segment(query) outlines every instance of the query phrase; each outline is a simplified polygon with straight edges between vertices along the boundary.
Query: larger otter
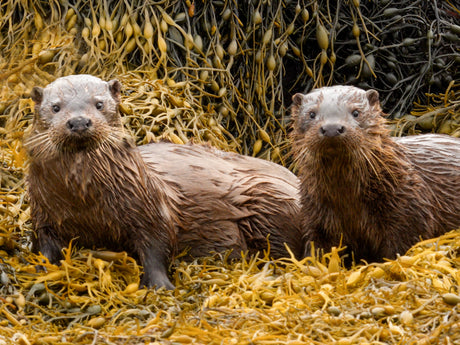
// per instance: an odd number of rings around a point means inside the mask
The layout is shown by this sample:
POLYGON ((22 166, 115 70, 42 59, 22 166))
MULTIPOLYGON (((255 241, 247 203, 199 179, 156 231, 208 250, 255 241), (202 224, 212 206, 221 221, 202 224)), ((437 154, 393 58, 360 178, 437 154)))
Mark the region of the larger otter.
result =
POLYGON ((336 86, 317 89, 306 95, 296 94, 293 98, 292 114, 294 119, 292 135, 294 155, 298 165, 301 182, 301 217, 305 231, 306 255, 310 254, 310 242, 314 242, 315 246, 329 251, 332 246, 338 246, 341 240, 354 254, 355 258, 376 261, 402 254, 422 238, 430 238, 460 227, 460 139, 443 135, 433 134, 399 138, 391 138, 385 125, 377 91, 373 90, 366 91, 350 86, 336 86))
POLYGON ((284 167, 263 160, 220 151, 205 146, 162 143, 150 144, 138 148, 124 135, 117 107, 120 100, 120 83, 116 81, 105 82, 88 74, 59 78, 44 89, 34 87, 32 94, 36 109, 33 131, 26 144, 31 159, 28 184, 33 220, 37 234, 33 247, 56 263, 61 256, 60 250, 73 238, 79 245, 87 247, 103 247, 114 250, 123 250, 140 259, 145 271, 143 282, 147 285, 173 287, 166 276, 166 269, 174 248, 188 249, 191 258, 232 249, 232 256, 238 256, 242 251, 254 253, 268 248, 267 237, 271 245, 271 256, 276 257, 287 256, 286 243, 297 257, 301 256, 303 249, 297 215, 300 208, 298 193, 298 179, 284 167))

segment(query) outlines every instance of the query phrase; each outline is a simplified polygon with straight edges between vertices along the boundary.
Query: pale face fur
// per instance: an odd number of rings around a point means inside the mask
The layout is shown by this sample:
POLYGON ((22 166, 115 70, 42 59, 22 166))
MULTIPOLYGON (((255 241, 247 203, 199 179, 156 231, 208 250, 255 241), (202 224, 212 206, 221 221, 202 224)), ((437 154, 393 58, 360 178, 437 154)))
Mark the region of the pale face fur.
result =
POLYGON ((36 104, 35 109, 34 132, 27 142, 27 146, 32 156, 39 155, 47 155, 64 150, 68 151, 97 146, 110 139, 113 134, 120 131, 114 131, 113 128, 121 128, 121 123, 117 108, 120 100, 120 83, 115 80, 108 82, 103 81, 99 78, 88 75, 74 75, 58 79, 44 88, 36 87, 32 90, 31 95, 36 104), (87 119, 92 125, 83 133, 77 133, 70 130, 68 122, 77 118, 87 119))
POLYGON ((351 141, 347 140, 348 134, 359 135, 363 130, 369 135, 388 135, 382 125, 383 120, 377 91, 373 90, 365 91, 352 86, 332 86, 315 90, 308 94, 296 94, 293 98, 294 140, 301 141, 300 145, 310 147, 309 152, 325 150, 329 145, 333 145, 336 153, 346 150, 346 145, 355 146, 361 142, 356 140, 351 141), (331 131, 340 131, 334 135, 329 135, 331 131), (310 134, 305 136, 306 131, 310 134))

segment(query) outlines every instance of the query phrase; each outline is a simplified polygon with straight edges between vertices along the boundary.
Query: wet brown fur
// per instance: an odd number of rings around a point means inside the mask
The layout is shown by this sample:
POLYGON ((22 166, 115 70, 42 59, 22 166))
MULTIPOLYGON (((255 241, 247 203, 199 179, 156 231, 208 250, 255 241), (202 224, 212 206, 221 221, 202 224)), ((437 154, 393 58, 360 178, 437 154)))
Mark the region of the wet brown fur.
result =
POLYGON ((460 226, 460 139, 439 135, 424 135, 401 138, 391 138, 384 124, 377 92, 373 90, 365 92, 355 87, 339 87, 319 89, 308 95, 295 94, 292 108, 293 122, 293 152, 298 165, 301 184, 301 216, 305 232, 306 255, 310 254, 310 242, 327 251, 342 242, 354 256, 356 260, 378 261, 384 258, 394 258, 397 253, 402 254, 422 238, 431 238, 460 226), (326 137, 321 134, 325 123, 345 128, 344 134, 333 137, 326 137), (360 111, 357 119, 352 116, 353 110, 360 111), (316 114, 313 119, 309 116, 312 111, 316 114))
POLYGON ((181 220, 184 228, 178 233, 178 251, 187 250, 190 257, 198 257, 208 255, 212 252, 221 252, 232 249, 231 257, 238 257, 242 251, 252 254, 267 249, 267 237, 270 242, 270 256, 277 258, 289 256, 284 244, 289 246, 296 257, 300 257, 303 252, 300 228, 297 217, 300 206, 298 195, 298 180, 295 175, 282 166, 260 159, 220 151, 210 147, 198 145, 177 145, 169 143, 155 143, 140 147, 141 154, 154 173, 161 175, 164 180, 177 188, 178 193, 182 196, 179 206, 181 210, 181 220))

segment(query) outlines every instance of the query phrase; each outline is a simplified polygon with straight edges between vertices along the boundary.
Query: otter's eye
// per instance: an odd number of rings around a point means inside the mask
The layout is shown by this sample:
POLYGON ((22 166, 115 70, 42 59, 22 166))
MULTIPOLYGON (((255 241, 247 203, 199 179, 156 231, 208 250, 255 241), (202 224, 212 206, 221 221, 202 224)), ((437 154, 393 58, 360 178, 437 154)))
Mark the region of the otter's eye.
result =
POLYGON ((54 113, 58 113, 60 110, 60 106, 58 105, 53 105, 52 108, 52 110, 54 113))
POLYGON ((352 112, 352 116, 356 118, 359 117, 360 113, 360 111, 359 110, 355 110, 352 112))
POLYGON ((102 110, 104 106, 103 102, 97 102, 95 106, 97 110, 102 110))
POLYGON ((309 113, 309 117, 312 119, 314 119, 316 117, 316 113, 312 111, 309 113))

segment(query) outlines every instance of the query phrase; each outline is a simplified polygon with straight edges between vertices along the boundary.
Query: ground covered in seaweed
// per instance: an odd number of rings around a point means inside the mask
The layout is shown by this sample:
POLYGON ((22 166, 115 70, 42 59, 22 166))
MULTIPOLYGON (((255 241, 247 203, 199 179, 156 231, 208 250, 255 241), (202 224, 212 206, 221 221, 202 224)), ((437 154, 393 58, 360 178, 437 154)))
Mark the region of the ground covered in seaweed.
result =
POLYGON ((441 237, 418 244, 408 254, 390 262, 358 266, 350 270, 343 269, 339 264, 337 252, 333 251, 321 262, 309 257, 301 261, 290 259, 271 261, 265 257, 246 259, 230 263, 222 257, 205 258, 193 263, 176 262, 171 269, 176 291, 138 289, 139 268, 133 260, 119 253, 82 251, 74 252, 69 248, 60 267, 45 264, 46 272, 37 273, 33 264, 44 259, 22 251, 12 255, 2 252, 2 294, 0 312, 0 344, 222 344, 385 344, 389 343, 422 344, 454 344, 460 341, 458 306, 460 299, 457 290, 460 278, 460 262, 457 256, 459 233, 453 232, 441 237))

